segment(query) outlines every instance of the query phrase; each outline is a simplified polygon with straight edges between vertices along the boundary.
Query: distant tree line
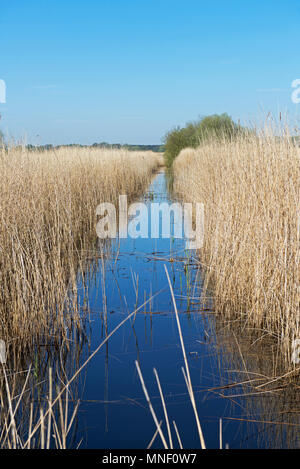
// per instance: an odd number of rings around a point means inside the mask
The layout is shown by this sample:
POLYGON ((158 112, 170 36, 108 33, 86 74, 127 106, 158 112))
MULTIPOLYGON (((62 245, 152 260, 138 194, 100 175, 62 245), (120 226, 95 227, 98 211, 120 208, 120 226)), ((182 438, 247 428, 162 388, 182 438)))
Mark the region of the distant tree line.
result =
MULTIPOLYGON (((120 144, 118 143, 114 144, 110 144, 106 142, 101 142, 99 143, 95 143, 91 145, 74 144, 58 145, 47 144, 43 145, 37 145, 27 144, 25 147, 30 151, 43 151, 56 149, 63 148, 91 148, 120 149, 125 149, 131 151, 147 151, 160 152, 164 152, 164 145, 149 145, 127 144, 120 144)), ((0 136, 0 143, 1 141, 1 134, 0 136)))

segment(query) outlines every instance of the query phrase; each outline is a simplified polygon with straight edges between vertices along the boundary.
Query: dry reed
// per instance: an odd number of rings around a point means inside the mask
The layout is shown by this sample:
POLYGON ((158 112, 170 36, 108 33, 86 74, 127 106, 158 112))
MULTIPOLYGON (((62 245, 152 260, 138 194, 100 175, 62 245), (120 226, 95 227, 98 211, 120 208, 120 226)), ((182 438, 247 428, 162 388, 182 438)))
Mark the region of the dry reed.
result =
POLYGON ((77 302, 77 280, 87 248, 95 243, 96 206, 102 201, 117 202, 118 194, 127 194, 131 199, 140 194, 148 184, 153 171, 161 161, 161 156, 150 152, 129 152, 124 150, 74 149, 61 148, 57 150, 40 152, 30 152, 25 149, 13 148, 0 151, 0 208, 1 220, 0 243, 0 337, 9 344, 13 341, 21 342, 22 346, 31 345, 39 337, 53 340, 62 333, 64 337, 76 318, 77 302))
MULTIPOLYGON (((83 365, 77 367, 70 380, 65 374, 64 361, 68 354, 68 341, 74 339, 79 350, 81 341, 75 332, 81 329, 81 316, 79 308, 77 287, 80 276, 84 277, 92 253, 97 252, 96 221, 96 207, 101 201, 117 203, 119 194, 126 194, 131 201, 145 190, 156 168, 162 164, 162 155, 149 152, 131 152, 123 150, 73 149, 64 148, 44 152, 28 151, 24 148, 3 148, 0 152, 0 186, 1 194, 0 207, 1 221, 0 242, 0 338, 6 342, 8 357, 7 363, 0 368, 0 448, 7 448, 66 448, 79 403, 68 398, 71 394, 70 385, 103 344, 90 355, 83 365), (44 375, 43 366, 48 369, 52 345, 59 354, 59 366, 54 377, 50 367, 48 380, 44 375), (25 376, 24 371, 28 368, 26 356, 33 362, 25 376), (66 381, 66 385, 60 380, 58 369, 66 381), (59 376, 59 387, 53 387, 59 376), (41 345, 46 347, 43 352, 39 352, 41 345), (39 402, 33 404, 37 393, 39 402)), ((134 314, 132 312, 105 340, 134 314)))
POLYGON ((276 137, 269 131, 258 135, 247 135, 230 142, 226 141, 211 141, 195 150, 191 149, 184 149, 174 162, 174 191, 185 200, 204 203, 205 211, 205 236, 204 245, 199 253, 200 259, 205 269, 206 280, 205 287, 213 290, 216 311, 231 317, 241 317, 244 326, 254 327, 261 332, 261 336, 272 336, 276 340, 284 358, 292 368, 296 366, 291 361, 293 339, 300 339, 300 285, 299 281, 300 271, 300 231, 299 227, 300 185, 300 166, 299 149, 288 136, 276 137))

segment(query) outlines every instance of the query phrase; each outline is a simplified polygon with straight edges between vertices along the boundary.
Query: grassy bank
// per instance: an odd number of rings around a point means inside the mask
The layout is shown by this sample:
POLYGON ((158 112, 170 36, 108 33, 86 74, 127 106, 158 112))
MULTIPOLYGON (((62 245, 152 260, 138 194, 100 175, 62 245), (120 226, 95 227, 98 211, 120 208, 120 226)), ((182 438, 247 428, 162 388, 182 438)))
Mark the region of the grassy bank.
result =
POLYGON ((300 267, 299 237, 300 169, 299 150, 290 139, 264 135, 260 137, 247 136, 237 138, 233 141, 211 141, 195 149, 184 149, 174 161, 174 190, 185 200, 203 202, 205 207, 205 241, 200 253, 201 262, 205 265, 206 279, 206 287, 212 287, 215 300, 215 309, 231 318, 238 318, 244 327, 259 331, 261 337, 270 336, 278 342, 278 347, 290 367, 297 366, 292 364, 292 340, 300 338, 299 310, 300 300, 300 289, 299 285, 300 267))
POLYGON ((129 152, 125 150, 111 150, 78 148, 72 149, 60 149, 56 151, 30 152, 26 150, 11 148, 0 153, 0 188, 1 194, 0 205, 1 221, 0 244, 0 312, 1 316, 0 329, 0 338, 5 340, 8 346, 19 342, 23 348, 42 337, 45 342, 67 334, 68 330, 77 319, 77 278, 88 249, 96 240, 95 224, 96 224, 95 208, 102 201, 116 202, 119 194, 126 194, 132 198, 138 196, 146 187, 154 170, 161 160, 161 155, 150 152, 129 152))

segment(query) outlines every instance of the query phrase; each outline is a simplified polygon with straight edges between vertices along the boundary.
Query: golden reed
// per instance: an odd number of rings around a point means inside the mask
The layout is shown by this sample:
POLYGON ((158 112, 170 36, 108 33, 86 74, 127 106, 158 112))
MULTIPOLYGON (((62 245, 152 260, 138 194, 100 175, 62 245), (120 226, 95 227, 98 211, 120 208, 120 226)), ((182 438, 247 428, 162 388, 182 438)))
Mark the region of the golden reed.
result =
POLYGON ((18 341, 24 346, 32 344, 35 339, 42 337, 46 340, 66 333, 74 320, 78 320, 77 312, 77 286, 78 276, 88 249, 96 241, 96 206, 103 201, 117 201, 119 194, 128 194, 129 198, 141 194, 149 182, 153 172, 162 160, 161 155, 150 152, 131 152, 123 150, 108 150, 85 148, 65 148, 56 150, 42 151, 28 151, 24 148, 0 149, 0 212, 1 220, 0 243, 0 337, 9 344, 18 341))
POLYGON ((293 341, 300 338, 300 262, 300 230, 299 226, 300 188, 300 150, 290 138, 284 136, 279 138, 267 132, 258 136, 250 135, 241 137, 231 142, 225 141, 212 141, 202 145, 197 149, 184 149, 175 161, 173 167, 175 192, 185 200, 203 202, 205 207, 205 234, 204 247, 199 251, 200 259, 205 268, 206 288, 212 288, 216 312, 221 312, 231 318, 239 318, 243 326, 260 331, 261 337, 270 336, 278 342, 278 348, 292 368, 296 366, 292 359, 293 341))

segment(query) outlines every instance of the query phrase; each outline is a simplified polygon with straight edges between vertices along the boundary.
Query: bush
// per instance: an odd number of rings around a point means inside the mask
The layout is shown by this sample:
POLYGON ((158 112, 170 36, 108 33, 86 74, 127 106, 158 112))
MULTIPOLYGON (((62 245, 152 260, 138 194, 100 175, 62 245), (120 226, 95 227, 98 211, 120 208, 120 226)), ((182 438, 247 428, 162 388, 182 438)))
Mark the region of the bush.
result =
POLYGON ((225 139, 231 139, 235 136, 245 131, 242 127, 234 122, 230 116, 225 113, 224 114, 207 116, 194 123, 190 122, 184 128, 177 127, 167 133, 164 139, 165 147, 165 161, 167 166, 171 167, 174 160, 178 155, 182 149, 189 147, 194 148, 198 147, 202 142, 208 139, 225 139))

